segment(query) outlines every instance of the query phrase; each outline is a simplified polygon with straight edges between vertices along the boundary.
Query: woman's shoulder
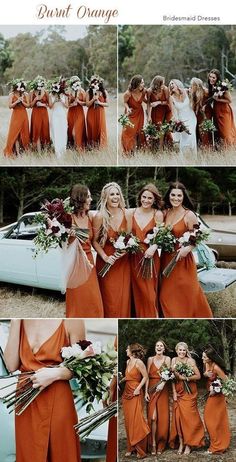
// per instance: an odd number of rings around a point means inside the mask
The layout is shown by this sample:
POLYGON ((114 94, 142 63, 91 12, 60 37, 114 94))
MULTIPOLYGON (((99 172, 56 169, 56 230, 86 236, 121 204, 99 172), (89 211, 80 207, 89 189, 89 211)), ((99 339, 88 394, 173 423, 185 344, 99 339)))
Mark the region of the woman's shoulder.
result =
POLYGON ((194 366, 196 366, 196 360, 195 362, 194 358, 190 357, 188 358, 187 359, 187 364, 194 366))
POLYGON ((124 97, 129 98, 130 98, 132 94, 130 90, 127 89, 124 93, 124 97))
POLYGON ((160 210, 156 210, 155 213, 155 217, 158 222, 162 222, 164 217, 164 213, 160 210))

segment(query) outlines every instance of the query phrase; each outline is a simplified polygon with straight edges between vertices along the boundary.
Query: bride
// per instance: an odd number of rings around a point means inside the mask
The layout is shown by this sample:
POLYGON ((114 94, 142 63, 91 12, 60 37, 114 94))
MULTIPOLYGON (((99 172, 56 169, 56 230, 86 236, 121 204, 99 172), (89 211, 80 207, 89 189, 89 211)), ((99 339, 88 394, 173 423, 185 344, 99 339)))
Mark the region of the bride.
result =
POLYGON ((180 80, 176 79, 172 79, 169 85, 170 97, 170 101, 171 109, 175 119, 179 120, 185 123, 190 133, 182 132, 175 132, 173 135, 175 141, 179 141, 180 147, 180 152, 182 153, 185 151, 191 151, 196 154, 197 152, 196 129, 197 121, 196 116, 190 104, 190 101, 186 90, 183 84, 180 80))
POLYGON ((51 134, 52 140, 54 147, 56 156, 59 158, 66 152, 67 138, 67 117, 66 110, 68 107, 68 100, 65 94, 65 79, 61 78, 59 81, 52 84, 51 92, 49 96, 49 106, 51 110, 51 134))

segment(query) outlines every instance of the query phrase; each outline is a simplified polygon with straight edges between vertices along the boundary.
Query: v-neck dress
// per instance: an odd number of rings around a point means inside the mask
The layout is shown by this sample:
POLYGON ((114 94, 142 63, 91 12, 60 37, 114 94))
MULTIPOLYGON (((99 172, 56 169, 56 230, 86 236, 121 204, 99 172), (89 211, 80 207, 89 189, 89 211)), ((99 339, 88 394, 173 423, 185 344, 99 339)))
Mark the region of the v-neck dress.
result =
MULTIPOLYGON (((44 389, 20 416, 15 416, 16 440, 16 462, 57 462, 61 461, 72 462, 80 462, 80 454, 79 441, 76 435, 73 427, 77 422, 77 415, 69 382, 65 380, 58 380, 44 389)), ((56 366, 62 362, 62 358, 60 354, 61 348, 69 345, 69 343, 65 329, 64 322, 62 322, 53 334, 44 342, 36 353, 33 353, 29 344, 23 323, 21 323, 20 340, 20 370, 23 372, 30 371, 34 371, 47 366, 56 366)))
MULTIPOLYGON (((175 267, 168 277, 162 277, 160 293, 160 303, 163 314, 165 318, 212 318, 212 312, 205 295, 199 284, 196 265, 191 251, 187 256, 178 261, 175 267)), ((187 209, 184 217, 179 220, 172 228, 172 232, 176 238, 180 238, 185 232, 189 231, 184 219, 188 211, 187 209)), ((162 271, 166 267, 173 257, 174 257, 175 253, 162 252, 161 261, 162 271)), ((177 243, 175 251, 179 248, 177 243)))
MULTIPOLYGON (((132 290, 135 308, 136 318, 157 318, 158 316, 157 296, 158 284, 158 280, 160 269, 160 260, 157 252, 156 251, 153 258, 154 260, 154 273, 152 279, 143 279, 141 272, 141 263, 144 254, 140 252, 136 254, 131 255, 131 278, 132 290)), ((133 214, 132 225, 132 233, 139 238, 144 251, 148 250, 148 245, 144 243, 147 234, 151 232, 156 225, 154 215, 143 229, 140 228, 133 214)))
POLYGON ((145 96, 143 93, 137 101, 131 93, 128 102, 128 107, 133 110, 129 115, 129 121, 134 125, 130 126, 127 126, 122 129, 121 141, 124 153, 127 155, 134 151, 138 147, 143 146, 145 142, 145 137, 142 131, 144 123, 144 114, 143 103, 145 96))

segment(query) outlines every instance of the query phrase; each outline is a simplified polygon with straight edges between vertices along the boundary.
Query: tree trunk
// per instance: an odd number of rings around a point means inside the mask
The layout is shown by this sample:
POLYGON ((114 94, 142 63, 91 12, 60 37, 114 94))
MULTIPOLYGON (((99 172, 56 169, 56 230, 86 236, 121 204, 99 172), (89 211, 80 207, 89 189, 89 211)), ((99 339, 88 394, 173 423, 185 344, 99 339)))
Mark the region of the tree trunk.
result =
POLYGON ((125 198, 127 206, 128 209, 129 207, 129 187, 130 171, 130 167, 128 167, 126 172, 125 187, 125 198))
POLYGON ((21 217, 24 212, 24 208, 25 190, 25 173, 22 173, 21 179, 19 183, 19 196, 18 213, 18 219, 21 217))
POLYGON ((4 222, 4 213, 3 209, 4 203, 4 189, 3 182, 1 179, 0 186, 0 224, 3 224, 4 222))
POLYGON ((199 201, 197 204, 197 212, 200 216, 201 203, 199 201))
POLYGON ((232 214, 232 209, 231 202, 228 202, 228 214, 231 218, 232 214))
POLYGON ((230 358, 230 349, 229 342, 227 336, 226 325, 227 321, 223 320, 222 319, 220 332, 223 348, 223 356, 226 368, 226 369, 230 370, 231 369, 230 358))

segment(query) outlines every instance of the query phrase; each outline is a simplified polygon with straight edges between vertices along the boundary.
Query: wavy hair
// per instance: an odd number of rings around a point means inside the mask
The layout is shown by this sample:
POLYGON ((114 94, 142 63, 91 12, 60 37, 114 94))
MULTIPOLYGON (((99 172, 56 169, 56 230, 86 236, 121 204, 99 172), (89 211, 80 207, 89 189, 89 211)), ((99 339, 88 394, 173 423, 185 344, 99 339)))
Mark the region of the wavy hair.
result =
POLYGON ((177 182, 171 182, 167 191, 163 199, 164 201, 166 209, 167 208, 172 208, 170 201, 170 194, 173 189, 179 189, 182 191, 183 195, 183 205, 184 207, 193 211, 194 211, 194 206, 192 201, 190 198, 186 188, 183 183, 177 182))
POLYGON ((128 346, 133 357, 140 359, 143 361, 145 357, 146 351, 146 350, 141 344, 137 343, 132 343, 134 344, 129 344, 128 346))
POLYGON ((171 79, 171 80, 169 84, 169 91, 172 96, 173 92, 170 88, 171 82, 174 82, 178 89, 180 94, 182 95, 186 93, 186 91, 184 87, 184 84, 178 79, 171 79))
POLYGON ((137 204, 140 208, 141 204, 141 198, 142 194, 146 191, 148 191, 152 193, 154 197, 154 202, 152 206, 153 208, 161 210, 163 206, 163 204, 162 197, 157 188, 153 183, 149 183, 149 184, 144 185, 138 194, 137 199, 137 204))
POLYGON ((165 82, 165 78, 163 76, 157 75, 152 79, 150 86, 150 90, 154 93, 156 93, 160 92, 161 88, 162 84, 163 86, 165 82))
POLYGON ((193 357, 191 355, 191 351, 190 353, 189 348, 187 344, 188 343, 182 342, 178 342, 175 347, 176 354, 177 352, 179 347, 181 346, 185 348, 186 350, 186 356, 189 358, 193 357))
POLYGON ((191 92, 189 96, 191 106, 193 110, 196 114, 202 109, 205 93, 205 92, 202 80, 198 78, 194 77, 195 78, 192 78, 190 82, 191 86, 195 85, 195 89, 191 88, 191 92))
POLYGON ((213 87, 210 82, 209 79, 210 74, 215 74, 217 78, 216 83, 217 85, 217 82, 221 80, 221 74, 219 70, 215 68, 216 69, 212 69, 208 74, 208 82, 209 96, 211 97, 213 94, 213 87))
POLYGON ((76 184, 71 188, 70 193, 70 207, 71 205, 74 209, 74 214, 80 213, 83 211, 85 202, 86 202, 88 196, 89 190, 87 186, 82 184, 76 184))
POLYGON ((138 74, 136 75, 134 75, 131 79, 128 86, 128 90, 131 92, 137 89, 143 79, 142 75, 138 74))
POLYGON ((205 355, 213 362, 217 364, 225 373, 227 373, 230 371, 228 370, 227 369, 224 361, 215 350, 213 347, 209 347, 204 350, 205 355))
POLYGON ((99 231, 99 242, 101 246, 105 246, 104 245, 106 241, 111 219, 111 214, 108 209, 107 206, 108 197, 110 192, 111 188, 116 188, 118 191, 120 195, 120 199, 119 206, 122 210, 125 208, 125 202, 121 188, 116 182, 112 182, 108 183, 103 187, 98 205, 98 209, 100 212, 102 216, 102 223, 101 228, 99 231))

